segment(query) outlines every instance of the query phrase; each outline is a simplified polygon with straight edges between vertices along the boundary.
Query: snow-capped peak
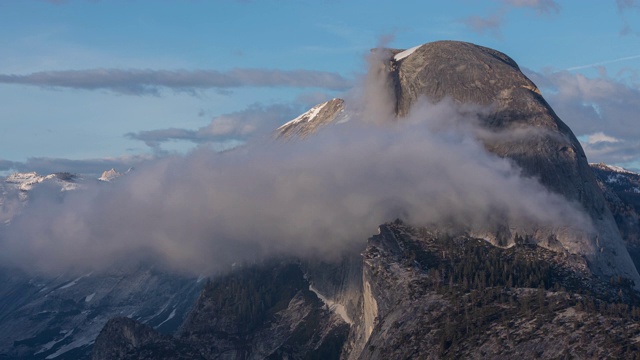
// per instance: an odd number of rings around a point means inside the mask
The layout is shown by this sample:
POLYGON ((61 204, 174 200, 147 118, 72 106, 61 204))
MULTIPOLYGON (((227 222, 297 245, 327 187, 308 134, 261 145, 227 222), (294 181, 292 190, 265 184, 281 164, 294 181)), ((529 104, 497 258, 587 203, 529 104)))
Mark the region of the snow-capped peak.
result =
POLYGON ((16 172, 8 176, 5 180, 5 182, 18 185, 18 189, 24 191, 28 191, 32 189, 34 184, 41 183, 46 180, 56 178, 56 174, 51 174, 44 176, 39 175, 35 172, 24 173, 20 173, 16 172))
POLYGON ((122 174, 118 172, 113 168, 112 169, 105 171, 102 174, 102 175, 97 179, 101 181, 109 182, 114 179, 122 175, 122 174))

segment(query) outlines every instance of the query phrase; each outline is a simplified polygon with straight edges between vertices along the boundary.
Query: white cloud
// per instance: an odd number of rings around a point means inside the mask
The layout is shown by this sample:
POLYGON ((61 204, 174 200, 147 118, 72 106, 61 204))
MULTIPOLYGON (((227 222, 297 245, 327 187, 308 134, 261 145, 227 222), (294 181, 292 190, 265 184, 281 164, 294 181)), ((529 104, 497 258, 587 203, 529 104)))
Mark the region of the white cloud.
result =
POLYGON ((602 132, 596 132, 598 133, 591 134, 587 136, 586 137, 586 143, 590 145, 591 145, 604 142, 607 143, 615 143, 622 142, 622 140, 612 137, 607 135, 602 132))
POLYGON ((554 110, 563 121, 568 124, 575 134, 582 139, 585 152, 591 162, 604 162, 612 164, 637 163, 640 159, 640 127, 638 123, 640 111, 640 89, 637 83, 629 82, 621 82, 602 74, 598 77, 592 78, 566 71, 556 72, 535 72, 526 69, 527 74, 538 86, 554 110))

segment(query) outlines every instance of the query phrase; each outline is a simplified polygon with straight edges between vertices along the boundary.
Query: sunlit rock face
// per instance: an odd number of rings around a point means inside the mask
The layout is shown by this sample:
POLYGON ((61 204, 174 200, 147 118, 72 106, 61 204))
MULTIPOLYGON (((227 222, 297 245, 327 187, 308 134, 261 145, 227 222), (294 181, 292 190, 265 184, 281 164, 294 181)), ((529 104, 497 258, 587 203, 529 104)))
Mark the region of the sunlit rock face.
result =
POLYGON ((303 114, 279 127, 276 131, 278 138, 303 138, 314 133, 315 131, 323 126, 335 121, 346 120, 344 109, 344 100, 335 98, 326 102, 317 105, 303 114))
MULTIPOLYGON (((489 152, 513 162, 525 177, 535 179, 551 193, 560 195, 574 206, 584 219, 562 219, 556 224, 540 224, 527 219, 498 221, 482 226, 475 225, 464 229, 473 235, 485 239, 498 246, 514 246, 517 237, 552 250, 583 256, 594 273, 606 278, 619 275, 631 279, 640 287, 640 278, 623 243, 615 221, 592 172, 580 143, 569 128, 555 113, 541 95, 535 84, 522 73, 514 60, 499 51, 468 43, 452 41, 439 41, 404 50, 384 49, 374 50, 373 59, 379 63, 373 72, 382 88, 380 100, 372 103, 389 102, 398 121, 411 115, 412 108, 422 102, 452 101, 461 111, 473 113, 472 119, 479 124, 471 124, 478 139, 489 152)), ((277 130, 281 137, 297 133, 306 136, 337 119, 349 119, 349 107, 334 100, 319 105, 277 130)))
POLYGON ((468 43, 449 41, 442 41, 422 45, 407 54, 402 52, 391 56, 389 66, 390 76, 396 99, 396 111, 399 116, 407 115, 416 101, 423 96, 435 101, 448 97, 461 104, 478 104, 486 107, 478 114, 483 127, 490 130, 492 134, 479 135, 488 151, 512 160, 521 168, 524 176, 533 177, 552 192, 560 194, 586 212, 593 223, 594 231, 581 228, 553 228, 515 229, 507 223, 507 242, 512 244, 516 231, 529 235, 541 246, 586 256, 593 272, 605 276, 622 275, 635 281, 640 287, 640 278, 623 244, 615 222, 593 175, 581 145, 570 129, 561 121, 541 95, 534 83, 529 80, 510 57, 497 51, 468 43))

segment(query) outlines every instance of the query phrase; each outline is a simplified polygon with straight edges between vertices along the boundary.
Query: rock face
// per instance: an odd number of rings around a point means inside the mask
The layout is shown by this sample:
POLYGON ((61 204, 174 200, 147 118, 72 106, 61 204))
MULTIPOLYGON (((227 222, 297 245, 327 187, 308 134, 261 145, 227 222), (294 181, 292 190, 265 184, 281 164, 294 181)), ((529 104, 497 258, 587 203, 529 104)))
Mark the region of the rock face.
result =
POLYGON ((640 333, 640 329, 624 304, 612 305, 627 296, 633 297, 634 292, 628 285, 625 289, 627 295, 617 298, 616 289, 592 276, 586 269, 578 267, 563 255, 533 245, 520 244, 508 249, 497 248, 480 239, 465 237, 449 237, 430 229, 413 229, 398 223, 381 225, 379 235, 372 237, 364 253, 364 297, 371 296, 368 307, 365 300, 364 313, 372 312, 373 323, 366 344, 350 358, 363 359, 430 359, 453 358, 486 359, 521 358, 577 358, 628 357, 640 350, 632 338, 640 333), (600 312, 605 301, 612 308, 619 306, 627 311, 607 314, 600 312), (620 344, 617 355, 609 354, 613 343, 620 344), (576 291, 591 295, 575 296, 576 291))
POLYGON ((187 320, 183 323, 180 335, 174 338, 163 337, 152 329, 130 320, 122 319, 111 322, 104 328, 96 341, 92 359, 97 360, 176 358, 201 359, 335 359, 339 357, 349 331, 349 325, 309 289, 309 284, 297 263, 284 262, 247 268, 218 279, 208 284, 200 296, 187 320), (174 354, 177 350, 181 357, 156 357, 159 353, 174 354))
MULTIPOLYGON (((533 239, 538 245, 583 256, 593 272, 605 278, 621 275, 634 281, 640 289, 640 277, 622 241, 616 223, 599 187, 580 144, 569 128, 562 122, 543 98, 534 83, 527 78, 512 59, 498 51, 468 43, 451 41, 441 41, 422 45, 408 50, 386 50, 382 73, 395 103, 395 113, 400 119, 409 114, 413 105, 421 98, 436 102, 449 97, 459 104, 482 106, 477 112, 483 129, 494 135, 480 138, 487 150, 501 157, 510 159, 521 169, 524 176, 537 179, 544 187, 574 203, 589 216, 594 229, 568 228, 520 228, 504 223, 500 234, 480 229, 476 234, 498 245, 509 246, 514 243, 516 234, 533 239)), ((319 113, 314 120, 323 124, 331 121, 332 117, 323 117, 319 113)))
POLYGON ((0 268, 0 359, 86 359, 90 356, 94 341, 108 320, 117 316, 129 316, 164 333, 174 333, 185 319, 203 286, 205 281, 168 274, 148 266, 123 267, 101 274, 90 273, 73 276, 63 275, 53 278, 31 276, 15 270, 0 268))
POLYGON ((590 216, 597 234, 553 233, 543 232, 543 236, 537 236, 539 245, 545 246, 544 237, 554 236, 568 252, 586 256, 593 271, 606 277, 620 275, 633 279, 640 287, 640 278, 625 249, 614 220, 594 177, 580 144, 569 128, 562 122, 543 98, 537 88, 519 69, 518 65, 509 57, 497 51, 468 43, 443 41, 421 45, 406 57, 392 56, 389 63, 391 81, 396 97, 396 111, 399 116, 407 115, 418 98, 422 96, 437 101, 449 96, 459 103, 490 106, 488 112, 480 115, 484 126, 491 131, 502 133, 522 131, 527 132, 527 136, 504 136, 484 140, 485 146, 492 153, 511 159, 522 169, 525 176, 537 178, 547 189, 581 205, 582 209, 590 216))
POLYGON ((313 133, 323 126, 333 122, 345 121, 347 119, 344 110, 344 101, 341 99, 332 99, 332 100, 319 104, 303 114, 279 127, 276 132, 278 138, 303 138, 313 133))

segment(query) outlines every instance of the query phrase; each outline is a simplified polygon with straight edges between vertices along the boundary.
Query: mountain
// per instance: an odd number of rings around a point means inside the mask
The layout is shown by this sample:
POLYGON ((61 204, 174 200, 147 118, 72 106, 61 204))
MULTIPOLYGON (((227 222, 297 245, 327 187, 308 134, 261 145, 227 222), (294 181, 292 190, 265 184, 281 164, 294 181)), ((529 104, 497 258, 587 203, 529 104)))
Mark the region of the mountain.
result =
MULTIPOLYGON (((238 269, 209 281, 177 335, 168 337, 131 319, 113 318, 100 333, 93 351, 93 359, 191 358, 196 359, 380 359, 413 358, 419 359, 462 358, 487 359, 522 358, 636 358, 640 351, 640 300, 636 289, 640 282, 615 220, 635 217, 632 212, 612 211, 616 195, 618 200, 632 193, 612 184, 631 184, 632 175, 618 172, 610 179, 595 176, 577 139, 541 96, 535 85, 522 74, 514 61, 498 51, 467 43, 445 41, 421 45, 407 50, 386 50, 379 67, 393 101, 398 122, 410 114, 411 106, 424 96, 435 102, 449 97, 457 104, 475 104, 482 129, 502 135, 519 134, 526 136, 479 137, 488 151, 517 163, 525 176, 536 178, 546 189, 578 205, 594 224, 595 234, 578 229, 522 228, 506 223, 499 234, 462 227, 455 230, 437 223, 426 227, 408 225, 399 220, 383 224, 359 252, 345 254, 342 260, 328 263, 315 259, 276 259, 238 269)), ((276 130, 280 138, 305 137, 330 124, 350 119, 343 101, 332 100, 319 105, 276 130)))
POLYGON ((82 179, 77 175, 64 172, 51 174, 43 176, 35 172, 23 173, 16 172, 8 176, 2 181, 0 181, 0 224, 8 224, 23 208, 27 202, 28 198, 28 193, 36 187, 46 187, 48 186, 61 193, 78 189, 81 185, 82 179))
MULTIPOLYGON (((494 135, 481 134, 479 138, 489 152, 512 161, 522 170, 523 176, 537 179, 548 190, 579 206, 589 217, 595 229, 592 233, 580 228, 566 229, 555 229, 548 227, 524 227, 504 223, 499 231, 488 229, 474 229, 476 235, 501 246, 511 246, 515 241, 516 235, 527 236, 541 246, 580 255, 588 261, 590 269, 604 278, 620 275, 631 279, 640 286, 640 277, 624 246, 615 221, 578 140, 569 128, 555 113, 541 95, 535 84, 522 73, 516 63, 506 55, 495 50, 468 43, 451 41, 439 41, 404 50, 385 49, 381 64, 383 81, 391 94, 396 116, 400 119, 409 115, 412 106, 423 97, 435 102, 453 98, 454 103, 480 106, 476 113, 481 123, 482 130, 494 135)), ((287 133, 314 130, 308 122, 300 122, 287 127, 287 133)), ((314 120, 321 126, 326 125, 332 117, 324 118, 317 113, 314 120)))
MULTIPOLYGON (((120 173, 113 168, 111 169, 103 172, 99 178, 97 179, 105 182, 109 182, 123 175, 123 173, 120 173)), ((130 169, 129 169, 125 174, 132 170, 130 169)))

